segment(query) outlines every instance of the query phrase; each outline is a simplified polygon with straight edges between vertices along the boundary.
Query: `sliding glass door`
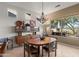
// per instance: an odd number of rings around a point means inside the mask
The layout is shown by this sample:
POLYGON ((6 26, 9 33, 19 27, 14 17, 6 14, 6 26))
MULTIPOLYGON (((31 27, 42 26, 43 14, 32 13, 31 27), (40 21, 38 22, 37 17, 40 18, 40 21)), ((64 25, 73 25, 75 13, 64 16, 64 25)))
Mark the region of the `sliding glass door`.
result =
POLYGON ((62 23, 62 32, 66 33, 65 34, 65 36, 62 36, 62 40, 61 41, 68 44, 74 45, 78 45, 79 47, 79 17, 75 16, 71 16, 69 17, 68 17, 64 19, 63 18, 61 25, 62 23))

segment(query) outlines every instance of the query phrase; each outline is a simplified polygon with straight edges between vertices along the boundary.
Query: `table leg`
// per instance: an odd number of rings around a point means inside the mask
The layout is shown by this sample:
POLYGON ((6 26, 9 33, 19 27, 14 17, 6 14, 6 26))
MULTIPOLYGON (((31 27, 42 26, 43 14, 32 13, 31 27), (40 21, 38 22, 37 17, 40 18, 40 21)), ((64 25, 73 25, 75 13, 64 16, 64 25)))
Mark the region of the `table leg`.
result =
POLYGON ((38 58, 40 55, 40 46, 38 46, 38 58))
POLYGON ((43 55, 43 44, 42 46, 42 57, 43 55))

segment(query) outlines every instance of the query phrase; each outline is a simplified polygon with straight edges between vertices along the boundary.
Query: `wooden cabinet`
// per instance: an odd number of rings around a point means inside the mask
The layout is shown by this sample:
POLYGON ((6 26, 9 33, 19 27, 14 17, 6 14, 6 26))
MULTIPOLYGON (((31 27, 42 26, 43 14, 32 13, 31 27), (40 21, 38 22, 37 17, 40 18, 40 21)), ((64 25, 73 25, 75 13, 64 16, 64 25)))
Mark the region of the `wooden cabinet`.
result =
POLYGON ((17 22, 16 20, 16 24, 15 31, 19 34, 15 37, 16 41, 16 44, 21 45, 24 43, 24 37, 22 35, 23 29, 24 31, 24 21, 22 21, 18 20, 17 22))
POLYGON ((23 44, 25 40, 24 36, 17 36, 15 37, 16 41, 16 44, 21 45, 23 44))

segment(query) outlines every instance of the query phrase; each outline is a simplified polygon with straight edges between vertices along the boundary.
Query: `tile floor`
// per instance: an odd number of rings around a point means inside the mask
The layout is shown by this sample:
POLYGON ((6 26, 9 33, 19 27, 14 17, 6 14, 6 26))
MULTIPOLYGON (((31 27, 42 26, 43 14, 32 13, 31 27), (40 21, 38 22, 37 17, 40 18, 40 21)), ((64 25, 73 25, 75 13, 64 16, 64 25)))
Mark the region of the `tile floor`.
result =
MULTIPOLYGON (((79 57, 79 47, 75 46, 67 45, 69 44, 59 43, 58 41, 57 53, 57 57, 79 57)), ((11 50, 6 51, 4 55, 2 56, 7 57, 23 57, 23 47, 18 47, 16 48, 15 48, 11 50)), ((54 52, 51 52, 51 57, 54 57, 54 52)), ((44 53, 44 57, 47 57, 47 55, 45 51, 44 53)), ((27 55, 27 54, 26 53, 26 55, 27 55)))

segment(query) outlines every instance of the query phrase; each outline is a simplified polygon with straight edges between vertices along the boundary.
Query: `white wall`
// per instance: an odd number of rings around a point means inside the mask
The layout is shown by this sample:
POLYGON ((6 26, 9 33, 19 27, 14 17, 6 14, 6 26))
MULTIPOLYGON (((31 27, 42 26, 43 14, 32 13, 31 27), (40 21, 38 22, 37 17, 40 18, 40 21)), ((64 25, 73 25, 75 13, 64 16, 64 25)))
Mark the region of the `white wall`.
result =
MULTIPOLYGON (((3 36, 15 36, 16 35, 15 31, 14 33, 12 27, 15 26, 15 22, 20 19, 24 20, 25 22, 25 18, 24 14, 25 12, 29 12, 35 15, 34 12, 28 11, 24 9, 10 5, 7 4, 3 2, 0 2, 0 37, 3 36), (18 14, 17 18, 8 17, 7 12, 7 8, 15 9, 18 13, 18 14)), ((37 25, 41 26, 40 25, 37 20, 37 25)))
POLYGON ((37 33, 41 35, 43 34, 43 27, 42 23, 40 23, 37 19, 36 22, 36 27, 39 27, 39 30, 41 31, 37 32, 37 33))

